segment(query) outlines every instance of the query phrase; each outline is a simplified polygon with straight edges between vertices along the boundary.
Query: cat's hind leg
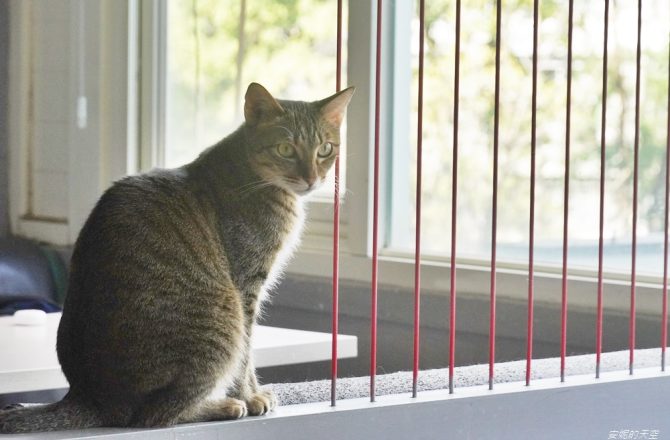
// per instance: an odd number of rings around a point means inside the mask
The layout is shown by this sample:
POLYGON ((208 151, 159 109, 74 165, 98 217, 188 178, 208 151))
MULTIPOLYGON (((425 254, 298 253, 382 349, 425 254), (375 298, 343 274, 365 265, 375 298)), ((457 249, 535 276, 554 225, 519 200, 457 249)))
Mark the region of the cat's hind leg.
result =
POLYGON ((247 402, 230 397, 218 400, 209 398, 215 385, 215 381, 195 381, 191 376, 190 380, 183 380, 174 382, 169 385, 155 391, 143 398, 141 403, 137 406, 129 425, 137 427, 150 427, 169 426, 180 423, 189 423, 238 419, 248 415, 247 402))
POLYGON ((143 398, 141 403, 136 408, 128 426, 139 427, 154 427, 169 426, 183 422, 191 417, 196 412, 211 390, 212 386, 208 383, 196 384, 192 383, 173 383, 165 387, 156 390, 143 398))
POLYGON ((147 398, 135 414, 130 426, 147 427, 168 426, 180 423, 191 423, 240 419, 248 414, 246 402, 234 398, 212 399, 206 399, 211 391, 209 384, 202 384, 198 386, 191 385, 179 388, 173 385, 157 391, 147 398))
POLYGON ((186 370, 175 376, 174 380, 167 385, 150 393, 142 398, 133 415, 130 426, 145 427, 170 426, 175 424, 238 419, 248 414, 246 401, 230 398, 216 400, 209 398, 217 383, 231 383, 239 370, 242 366, 237 357, 233 356, 231 360, 222 366, 217 364, 216 369, 221 373, 217 375, 211 374, 211 365, 205 364, 186 370))

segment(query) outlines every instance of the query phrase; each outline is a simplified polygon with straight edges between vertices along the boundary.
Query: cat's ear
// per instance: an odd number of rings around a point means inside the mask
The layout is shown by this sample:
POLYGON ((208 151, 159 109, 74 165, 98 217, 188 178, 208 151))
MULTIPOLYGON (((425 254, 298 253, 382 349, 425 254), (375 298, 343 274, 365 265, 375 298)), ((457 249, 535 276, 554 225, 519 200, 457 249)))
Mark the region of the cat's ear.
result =
POLYGON ((346 112, 347 107, 355 91, 355 87, 350 87, 323 100, 319 101, 321 115, 323 119, 334 126, 338 127, 340 126, 346 112))
POLYGON ((271 120, 283 114, 284 110, 281 106, 263 86, 257 83, 251 83, 248 88, 245 95, 245 102, 244 113, 246 122, 252 125, 255 125, 261 122, 271 120))

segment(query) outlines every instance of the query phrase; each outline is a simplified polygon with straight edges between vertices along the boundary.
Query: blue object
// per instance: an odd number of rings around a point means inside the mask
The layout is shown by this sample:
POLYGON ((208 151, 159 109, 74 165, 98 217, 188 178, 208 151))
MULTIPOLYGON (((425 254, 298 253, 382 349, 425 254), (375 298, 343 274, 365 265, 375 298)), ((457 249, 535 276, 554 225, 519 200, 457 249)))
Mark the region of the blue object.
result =
POLYGON ((16 237, 0 238, 0 315, 7 314, 13 314, 16 310, 29 309, 39 309, 48 312, 59 311, 64 294, 66 271, 64 265, 52 249, 43 248, 34 241, 16 237))
POLYGON ((20 310, 35 309, 42 310, 47 313, 58 312, 62 310, 60 306, 49 301, 41 299, 11 299, 13 300, 1 301, 0 299, 0 316, 5 315, 13 315, 16 311, 20 310))

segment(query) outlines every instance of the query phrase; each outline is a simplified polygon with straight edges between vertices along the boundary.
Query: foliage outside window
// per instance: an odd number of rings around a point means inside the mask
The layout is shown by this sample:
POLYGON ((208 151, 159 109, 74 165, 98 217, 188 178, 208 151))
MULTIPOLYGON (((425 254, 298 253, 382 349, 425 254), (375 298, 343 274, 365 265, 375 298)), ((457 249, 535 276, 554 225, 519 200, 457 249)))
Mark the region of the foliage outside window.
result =
MULTIPOLYGON (((495 2, 479 0, 462 4, 459 161, 458 256, 486 260, 490 256, 495 37, 495 2)), ((529 0, 503 1, 501 66, 498 247, 499 258, 504 261, 527 262, 529 224, 533 2, 529 0)), ((575 2, 574 18, 570 200, 570 266, 597 269, 603 26, 604 2, 575 2)), ((568 0, 545 0, 540 3, 537 123, 536 257, 541 263, 560 264, 562 253, 563 200, 567 67, 568 0)), ((635 101, 635 64, 637 37, 637 2, 610 2, 605 226, 605 269, 615 271, 630 271, 635 101)), ((426 35, 424 129, 423 249, 430 254, 449 255, 450 243, 454 61, 455 0, 426 1, 426 35)), ((662 275, 663 250, 665 155, 667 127, 669 4, 666 0, 650 0, 643 3, 639 183, 638 272, 662 275)), ((410 137, 393 148, 411 148, 412 154, 405 177, 407 185, 415 188, 416 146, 416 97, 418 69, 418 15, 412 18, 413 92, 410 137)), ((404 231, 392 235, 399 238, 391 247, 410 250, 413 246, 413 214, 415 199, 413 188, 404 200, 393 199, 394 225, 404 231)))
MULTIPOLYGON (((242 120, 243 95, 249 82, 259 81, 277 96, 292 99, 318 99, 333 92, 335 81, 336 2, 332 0, 172 0, 168 2, 166 166, 178 166, 194 158, 204 148, 236 128, 242 120)), ((495 1, 476 0, 463 3, 461 51, 458 257, 486 261, 490 252, 495 38, 495 1)), ((524 264, 528 251, 533 0, 503 1, 501 66, 498 249, 499 260, 524 264)), ((570 197, 570 267, 596 270, 597 260, 603 17, 604 2, 575 2, 574 20, 570 197)), ((568 0, 543 0, 540 4, 537 123, 536 258, 539 263, 559 265, 561 261, 567 67, 568 0)), ((426 1, 426 40, 424 118, 423 248, 426 255, 448 256, 450 247, 455 0, 426 1)), ((636 2, 610 2, 605 230, 605 270, 626 272, 630 269, 637 6, 636 2)), ((664 0, 650 0, 643 3, 638 246, 638 272, 654 275, 662 274, 665 155, 667 129, 668 37, 670 30, 670 5, 664 0)), ((394 140, 386 169, 404 169, 391 177, 407 190, 398 192, 386 187, 384 200, 390 202, 386 248, 409 252, 413 249, 418 57, 418 4, 414 1, 414 14, 407 15, 411 31, 394 39, 411 39, 408 55, 394 69, 409 69, 411 102, 390 110, 407 121, 406 137, 394 140)))
MULTIPOLYGON (((169 0, 168 4, 167 45, 167 99, 165 165, 169 167, 181 165, 193 159, 203 150, 234 130, 243 120, 243 105, 246 88, 250 82, 260 82, 277 98, 304 100, 314 100, 326 97, 335 92, 336 24, 337 2, 326 0, 169 0)), ((331 181, 324 184, 324 193, 333 186, 331 181)))

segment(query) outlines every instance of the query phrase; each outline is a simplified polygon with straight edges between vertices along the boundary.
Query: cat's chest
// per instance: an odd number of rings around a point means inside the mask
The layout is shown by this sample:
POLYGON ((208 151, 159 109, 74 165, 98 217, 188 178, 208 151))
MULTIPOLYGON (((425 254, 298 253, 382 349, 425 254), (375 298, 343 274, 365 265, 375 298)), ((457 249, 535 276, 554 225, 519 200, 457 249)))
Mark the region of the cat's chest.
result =
POLYGON ((241 209, 242 212, 247 212, 244 216, 240 216, 225 232, 226 251, 232 272, 231 274, 239 289, 247 294, 258 294, 262 296, 276 282, 293 252, 299 243, 305 215, 301 200, 296 199, 287 201, 270 199, 256 205, 251 212, 241 209))
POLYGON ((300 243, 301 236, 305 218, 304 208, 301 200, 297 200, 293 218, 287 233, 283 236, 279 246, 275 253, 274 257, 270 263, 271 267, 269 271, 263 287, 264 292, 271 288, 277 281, 294 252, 300 243))

